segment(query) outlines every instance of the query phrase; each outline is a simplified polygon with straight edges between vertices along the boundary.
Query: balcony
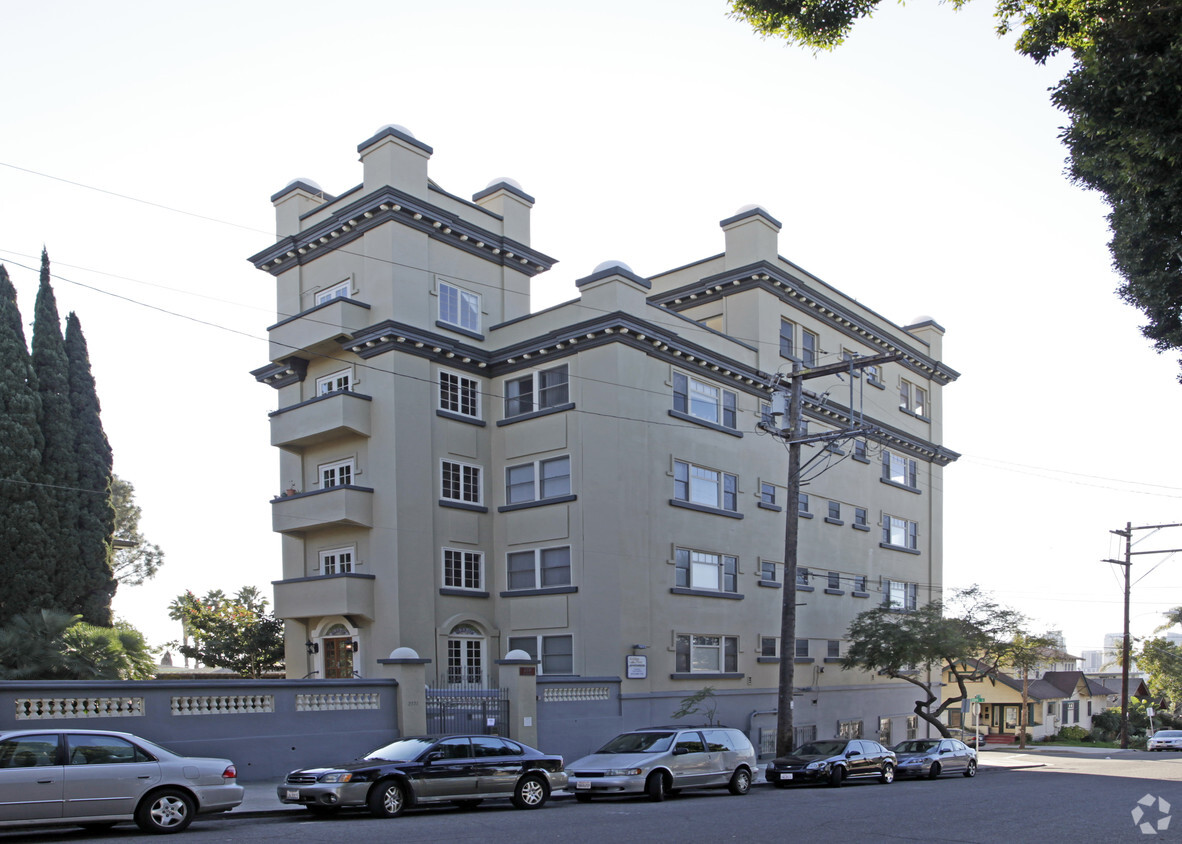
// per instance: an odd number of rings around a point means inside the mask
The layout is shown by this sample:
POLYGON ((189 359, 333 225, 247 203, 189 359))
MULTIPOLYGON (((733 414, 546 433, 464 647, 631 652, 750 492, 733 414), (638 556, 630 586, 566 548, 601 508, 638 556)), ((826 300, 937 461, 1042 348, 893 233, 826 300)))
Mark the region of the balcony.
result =
POLYGON ((303 619, 319 616, 342 615, 359 616, 369 620, 374 620, 374 575, 351 573, 299 578, 274 582, 275 616, 284 619, 303 619))
POLYGON ((347 391, 339 391, 284 408, 270 414, 271 445, 297 452, 310 445, 349 436, 369 437, 371 433, 370 421, 372 401, 370 397, 347 391))
POLYGON ((327 353, 338 351, 341 342, 352 338, 354 334, 368 325, 370 320, 370 305, 343 298, 336 298, 269 327, 270 349, 270 359, 276 361, 284 359, 298 352, 327 353))
POLYGON ((346 526, 356 526, 369 528, 373 526, 373 488, 348 485, 272 499, 273 532, 297 535, 329 527, 346 526))

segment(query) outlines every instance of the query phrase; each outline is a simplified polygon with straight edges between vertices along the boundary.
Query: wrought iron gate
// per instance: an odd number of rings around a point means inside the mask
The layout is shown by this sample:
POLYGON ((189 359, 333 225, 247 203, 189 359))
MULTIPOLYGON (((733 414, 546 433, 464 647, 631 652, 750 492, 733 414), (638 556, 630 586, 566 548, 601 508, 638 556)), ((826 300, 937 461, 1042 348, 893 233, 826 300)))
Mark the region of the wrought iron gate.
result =
POLYGON ((473 686, 451 685, 444 687, 428 688, 426 692, 426 716, 428 733, 436 734, 462 733, 473 734, 508 735, 509 713, 508 690, 473 686))

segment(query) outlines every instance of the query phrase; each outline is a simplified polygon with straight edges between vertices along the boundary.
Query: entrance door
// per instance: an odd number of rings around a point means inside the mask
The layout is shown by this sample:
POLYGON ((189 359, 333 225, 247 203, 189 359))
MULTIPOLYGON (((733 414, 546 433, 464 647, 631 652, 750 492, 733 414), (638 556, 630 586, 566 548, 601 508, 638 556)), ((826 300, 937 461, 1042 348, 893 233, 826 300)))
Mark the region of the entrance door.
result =
POLYGON ((325 673, 325 677, 329 679, 351 679, 354 675, 353 660, 352 637, 323 638, 325 673))

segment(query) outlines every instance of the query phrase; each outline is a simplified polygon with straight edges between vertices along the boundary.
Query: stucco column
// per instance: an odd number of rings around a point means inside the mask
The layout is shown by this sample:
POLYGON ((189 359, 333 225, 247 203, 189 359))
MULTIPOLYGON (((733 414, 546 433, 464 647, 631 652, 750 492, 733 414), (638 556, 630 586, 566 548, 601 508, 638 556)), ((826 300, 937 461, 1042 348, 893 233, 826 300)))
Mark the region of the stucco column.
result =
POLYGON ((500 686, 508 691, 510 712, 509 723, 509 737, 536 748, 538 734, 536 676, 538 661, 522 650, 512 650, 503 659, 495 661, 499 669, 500 686))
POLYGON ((397 707, 398 729, 401 737, 424 735, 428 732, 427 727, 425 666, 432 661, 426 658, 420 658, 414 649, 403 647, 394 650, 388 658, 378 659, 377 663, 391 667, 390 673, 398 685, 397 694, 397 707))

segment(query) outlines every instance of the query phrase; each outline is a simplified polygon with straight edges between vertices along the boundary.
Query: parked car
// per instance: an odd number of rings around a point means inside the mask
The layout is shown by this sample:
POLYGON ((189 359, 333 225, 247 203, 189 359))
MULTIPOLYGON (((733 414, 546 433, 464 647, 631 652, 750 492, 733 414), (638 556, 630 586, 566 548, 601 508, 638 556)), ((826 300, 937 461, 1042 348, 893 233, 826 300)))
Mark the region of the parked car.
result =
POLYGON ((1157 730, 1147 741, 1147 749, 1151 751, 1182 750, 1182 730, 1157 730))
POLYGON ((595 752, 570 764, 567 790, 575 793, 577 801, 586 802, 594 797, 647 793, 651 800, 658 801, 685 788, 712 787, 728 787, 732 794, 741 795, 748 793, 757 764, 757 756, 751 743, 741 730, 718 726, 698 727, 672 727, 646 728, 618 735, 595 752))
POLYGON ((850 779, 877 778, 880 782, 889 784, 894 780, 897 761, 894 752, 875 741, 862 739, 830 739, 807 743, 786 756, 776 758, 767 766, 765 774, 768 781, 779 787, 787 787, 794 784, 824 782, 835 787, 850 779))
POLYGON ((0 732, 0 828, 29 825, 78 825, 88 829, 106 829, 121 821, 133 821, 148 833, 175 833, 186 829, 197 814, 224 812, 241 804, 245 790, 237 783, 235 766, 229 759, 185 757, 129 733, 107 731, 43 729, 0 732))
POLYGON ((929 738, 903 741, 893 747, 897 760, 896 774, 901 777, 906 776, 936 778, 942 773, 960 773, 967 778, 977 775, 977 751, 956 739, 929 738))
POLYGON ((949 736, 957 739, 972 748, 980 749, 985 743, 985 731, 979 732, 954 727, 948 729, 949 736))
POLYGON ((377 817, 394 818, 409 807, 448 803, 466 808, 475 806, 487 799, 510 799, 518 809, 536 809, 544 805, 553 791, 567 785, 562 756, 546 755, 531 747, 506 738, 487 735, 453 735, 441 737, 405 737, 368 753, 363 759, 336 765, 291 771, 276 792, 282 803, 302 805, 316 813, 331 813, 343 807, 367 807, 377 817))

